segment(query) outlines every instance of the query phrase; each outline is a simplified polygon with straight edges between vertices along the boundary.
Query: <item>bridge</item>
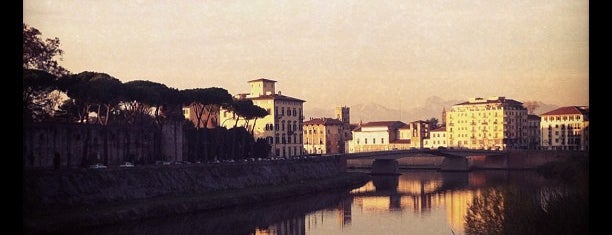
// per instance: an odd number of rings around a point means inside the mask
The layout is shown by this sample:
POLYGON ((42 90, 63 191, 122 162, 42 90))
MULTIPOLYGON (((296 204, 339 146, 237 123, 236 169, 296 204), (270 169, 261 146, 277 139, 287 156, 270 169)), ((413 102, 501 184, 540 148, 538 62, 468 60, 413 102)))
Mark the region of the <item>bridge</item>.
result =
POLYGON ((402 158, 420 156, 441 156, 445 158, 440 168, 441 171, 467 171, 471 170, 468 160, 469 156, 497 157, 505 159, 508 153, 506 151, 486 150, 458 149, 411 149, 409 150, 393 150, 387 151, 365 152, 341 154, 337 154, 348 160, 353 159, 370 159, 374 160, 372 167, 372 174, 396 174, 399 167, 398 159, 402 158))

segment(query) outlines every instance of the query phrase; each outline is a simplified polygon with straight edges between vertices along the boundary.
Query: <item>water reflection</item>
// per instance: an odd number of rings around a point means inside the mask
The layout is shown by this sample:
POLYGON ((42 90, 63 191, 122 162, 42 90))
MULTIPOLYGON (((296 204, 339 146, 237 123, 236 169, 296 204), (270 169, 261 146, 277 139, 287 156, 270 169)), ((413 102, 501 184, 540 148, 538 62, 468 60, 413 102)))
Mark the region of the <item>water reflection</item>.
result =
MULTIPOLYGON (((559 199, 556 195, 565 192, 564 187, 559 181, 546 179, 535 172, 524 171, 484 171, 449 173, 422 170, 403 171, 401 175, 381 176, 373 176, 371 181, 359 188, 348 191, 332 192, 249 206, 204 213, 186 215, 89 230, 86 234, 261 234, 279 235, 310 234, 463 234, 481 229, 490 229, 482 231, 499 232, 500 215, 518 217, 530 213, 521 200, 536 200, 541 206, 559 199), (467 228, 466 219, 474 221, 467 228), (489 220, 476 220, 484 216, 489 220)), ((517 223, 527 223, 528 219, 513 221, 517 223)), ((549 210, 555 210, 555 206, 545 207, 549 210)))

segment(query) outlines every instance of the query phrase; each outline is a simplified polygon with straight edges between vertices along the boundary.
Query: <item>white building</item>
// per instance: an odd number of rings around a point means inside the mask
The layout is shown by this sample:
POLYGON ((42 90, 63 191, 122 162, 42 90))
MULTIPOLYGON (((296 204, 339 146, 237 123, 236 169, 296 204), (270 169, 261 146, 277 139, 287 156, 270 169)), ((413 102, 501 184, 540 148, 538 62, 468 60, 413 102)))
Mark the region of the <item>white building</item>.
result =
POLYGON ((549 150, 580 150, 585 151, 589 150, 589 108, 585 106, 569 106, 556 109, 541 115, 540 129, 541 139, 540 145, 542 149, 549 150))
MULTIPOLYGON (((265 138, 272 147, 271 155, 279 157, 290 157, 304 154, 303 145, 302 123, 304 118, 302 113, 304 100, 282 95, 280 91, 276 94, 275 87, 276 80, 262 79, 248 81, 250 88, 250 94, 240 94, 238 99, 251 99, 255 105, 259 106, 267 110, 270 115, 262 119, 258 119, 255 125, 254 134, 255 138, 265 138)), ((229 128, 233 127, 236 117, 232 112, 225 110, 221 110, 220 115, 220 125, 229 128)), ((239 123, 244 125, 244 120, 240 119, 239 123)), ((253 125, 253 121, 248 124, 253 125)), ((248 126, 249 130, 253 126, 248 126)))
POLYGON ((400 121, 382 121, 380 122, 371 122, 363 124, 359 127, 352 131, 352 140, 348 141, 349 153, 362 152, 368 152, 389 150, 398 149, 410 149, 410 138, 404 139, 400 139, 400 128, 406 126, 406 124, 400 121))
POLYGON ((445 128, 444 126, 430 131, 428 139, 424 139, 424 146, 425 148, 436 149, 442 147, 446 148, 447 146, 446 126, 445 128))

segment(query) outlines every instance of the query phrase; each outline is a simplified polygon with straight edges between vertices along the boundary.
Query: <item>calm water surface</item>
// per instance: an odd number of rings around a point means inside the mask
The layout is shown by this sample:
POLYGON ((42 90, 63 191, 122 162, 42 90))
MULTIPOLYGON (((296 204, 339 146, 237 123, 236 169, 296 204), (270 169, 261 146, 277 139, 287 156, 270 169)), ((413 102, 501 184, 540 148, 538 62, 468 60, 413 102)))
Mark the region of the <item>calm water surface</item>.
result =
POLYGON ((565 191, 565 186, 557 180, 547 179, 532 171, 480 171, 452 173, 423 170, 405 170, 396 176, 373 176, 372 180, 361 187, 348 191, 337 191, 305 196, 283 201, 273 201, 260 204, 216 211, 149 220, 87 230, 88 234, 289 234, 412 234, 465 234, 465 219, 474 198, 484 193, 490 198, 491 189, 506 187, 517 188, 532 193, 540 204, 545 204, 548 196, 565 191))

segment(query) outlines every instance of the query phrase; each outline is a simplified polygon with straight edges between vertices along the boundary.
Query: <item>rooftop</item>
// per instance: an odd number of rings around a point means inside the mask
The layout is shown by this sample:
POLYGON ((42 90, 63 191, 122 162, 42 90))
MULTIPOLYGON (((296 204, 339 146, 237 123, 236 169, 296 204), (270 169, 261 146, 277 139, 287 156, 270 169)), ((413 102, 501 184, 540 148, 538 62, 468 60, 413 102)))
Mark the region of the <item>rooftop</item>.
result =
POLYGON ((459 103, 454 105, 461 105, 480 104, 488 104, 497 103, 513 105, 518 105, 522 106, 523 103, 512 99, 508 99, 504 97, 491 97, 487 99, 481 98, 472 98, 465 102, 459 103))
POLYGON ((380 121, 376 122, 369 122, 362 125, 362 127, 382 127, 395 128, 399 128, 406 125, 406 124, 400 121, 380 121))
POLYGON ((446 131, 446 127, 444 126, 442 127, 440 127, 432 130, 429 132, 444 132, 446 131))
POLYGON ((315 118, 303 122, 304 125, 341 125, 343 124, 340 120, 331 118, 315 118))
POLYGON ((550 115, 560 115, 575 114, 588 115, 589 113, 589 109, 588 107, 574 106, 565 106, 567 107, 562 107, 548 112, 543 114, 541 114, 541 116, 550 115))
POLYGON ((252 97, 248 99, 257 100, 263 100, 267 99, 280 100, 291 101, 302 102, 306 102, 306 101, 299 99, 291 97, 278 94, 272 94, 268 95, 263 95, 256 97, 252 97))
POLYGON ((255 82, 263 81, 264 82, 278 82, 273 80, 262 78, 259 79, 257 79, 248 81, 248 83, 255 82))

